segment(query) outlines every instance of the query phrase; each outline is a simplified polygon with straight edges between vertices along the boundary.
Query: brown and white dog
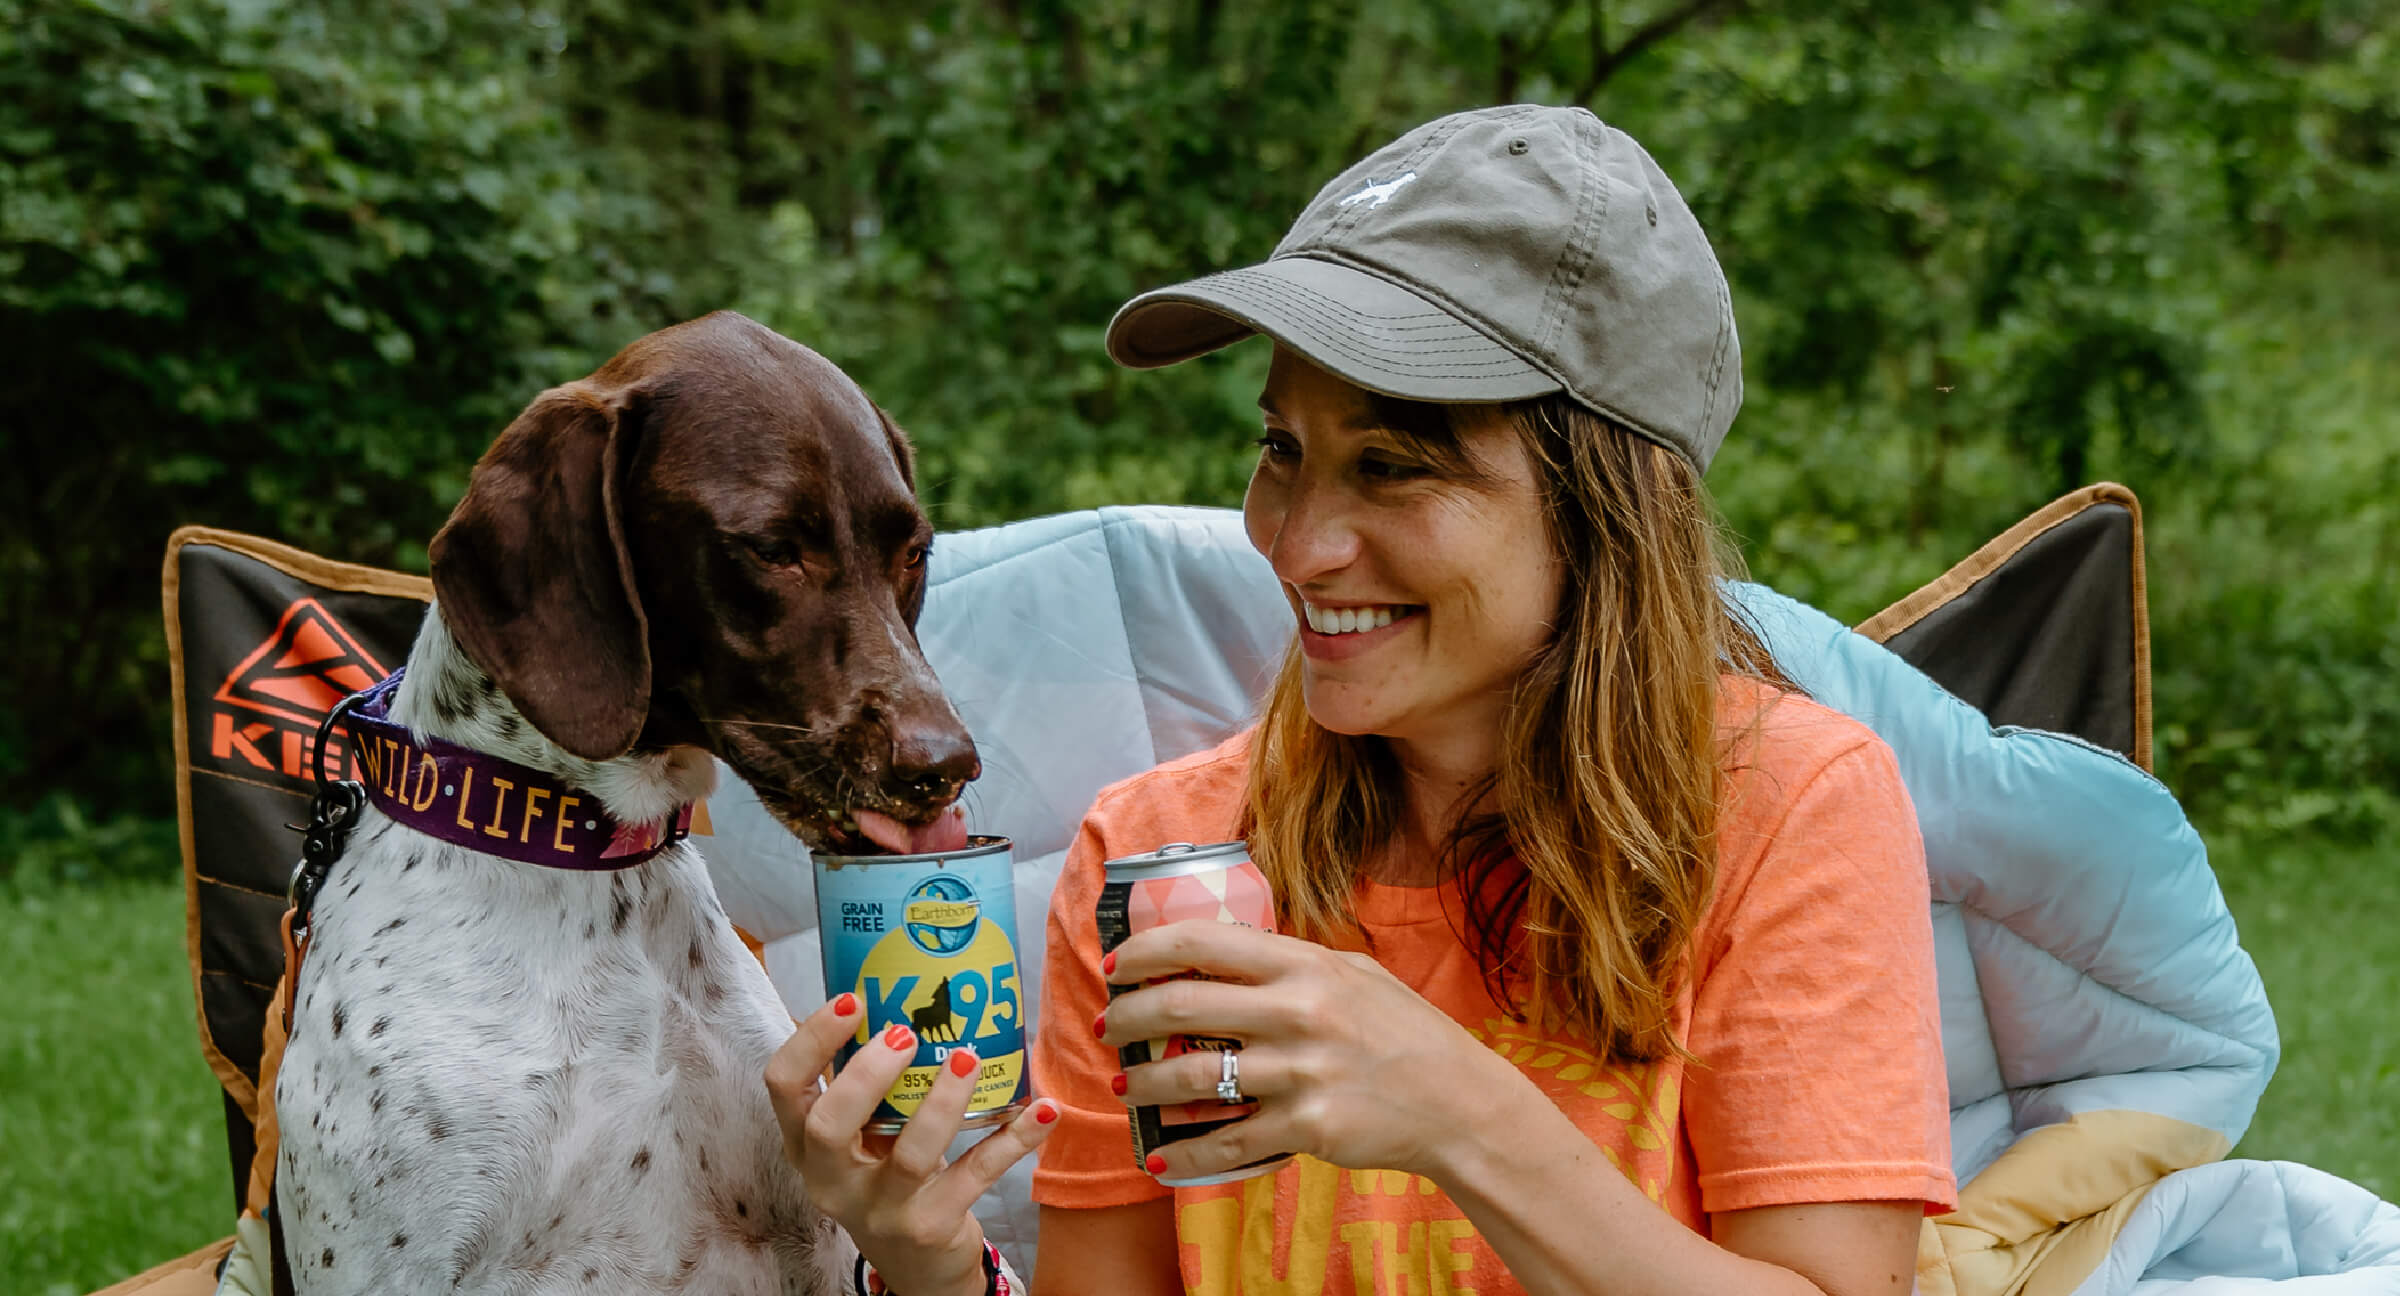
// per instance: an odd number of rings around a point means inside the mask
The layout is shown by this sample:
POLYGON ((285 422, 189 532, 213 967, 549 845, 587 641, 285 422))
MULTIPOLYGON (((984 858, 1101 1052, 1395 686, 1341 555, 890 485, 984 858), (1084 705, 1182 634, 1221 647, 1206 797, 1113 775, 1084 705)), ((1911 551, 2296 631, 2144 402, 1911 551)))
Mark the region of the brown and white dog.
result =
MULTIPOLYGON (((927 849, 963 834, 953 802, 979 769, 975 749, 916 644, 931 529, 913 494, 911 449, 899 429, 830 361, 746 318, 722 312, 641 338, 588 378, 543 393, 498 437, 430 551, 435 595, 390 714, 412 730, 548 773, 626 823, 651 823, 710 792, 718 756, 754 787, 763 804, 812 847, 927 849)), ((760 1076, 793 1022, 722 912, 699 853, 687 841, 632 869, 575 872, 508 861, 429 836, 369 809, 321 889, 278 1081, 280 1241, 298 1291, 535 1293, 665 1291, 815 1295, 847 1291, 854 1253, 788 1165, 760 1076)))

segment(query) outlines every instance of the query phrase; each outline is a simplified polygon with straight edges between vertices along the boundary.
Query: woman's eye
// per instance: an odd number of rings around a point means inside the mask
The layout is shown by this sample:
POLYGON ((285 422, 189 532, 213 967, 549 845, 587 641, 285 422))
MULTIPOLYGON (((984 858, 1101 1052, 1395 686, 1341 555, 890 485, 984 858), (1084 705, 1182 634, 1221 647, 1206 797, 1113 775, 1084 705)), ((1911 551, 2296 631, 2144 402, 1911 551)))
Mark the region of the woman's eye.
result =
POLYGON ((1264 460, 1275 463, 1290 463, 1299 457, 1299 448, 1290 438, 1279 433, 1270 432, 1257 438, 1256 444, 1260 449, 1264 460))
POLYGON ((1406 480, 1424 476, 1429 470, 1422 465, 1412 462, 1369 456, 1358 461, 1361 475, 1373 480, 1386 481, 1406 480))

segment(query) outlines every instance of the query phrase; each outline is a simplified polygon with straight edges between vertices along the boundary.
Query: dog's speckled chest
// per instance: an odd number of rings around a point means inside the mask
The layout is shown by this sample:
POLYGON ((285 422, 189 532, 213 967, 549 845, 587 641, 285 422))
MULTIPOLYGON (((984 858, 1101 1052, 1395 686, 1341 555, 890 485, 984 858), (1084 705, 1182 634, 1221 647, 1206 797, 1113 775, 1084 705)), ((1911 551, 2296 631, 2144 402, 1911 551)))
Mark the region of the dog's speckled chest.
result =
POLYGON ((760 1075, 792 1022, 718 906, 698 853, 684 845, 621 873, 575 873, 508 863, 424 837, 370 813, 325 886, 275 1098, 284 1135, 278 1180, 287 1251, 301 1292, 471 1290, 480 1292, 685 1291, 816 1294, 831 1291, 847 1251, 785 1164, 760 1075))

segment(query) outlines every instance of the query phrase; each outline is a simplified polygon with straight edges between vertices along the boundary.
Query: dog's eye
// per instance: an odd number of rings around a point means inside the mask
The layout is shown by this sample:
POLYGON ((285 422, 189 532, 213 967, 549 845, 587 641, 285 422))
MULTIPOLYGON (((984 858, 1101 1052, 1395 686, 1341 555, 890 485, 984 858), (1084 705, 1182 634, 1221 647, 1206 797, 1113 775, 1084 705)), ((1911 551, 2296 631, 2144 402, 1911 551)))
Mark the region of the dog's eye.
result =
POLYGON ((797 565, 802 559, 798 548, 786 540, 770 538, 749 537, 742 540, 742 545, 752 558, 766 566, 776 567, 797 565))
POLYGON ((912 571, 921 570, 927 562, 931 547, 931 542, 920 542, 910 546, 904 556, 905 567, 912 571))

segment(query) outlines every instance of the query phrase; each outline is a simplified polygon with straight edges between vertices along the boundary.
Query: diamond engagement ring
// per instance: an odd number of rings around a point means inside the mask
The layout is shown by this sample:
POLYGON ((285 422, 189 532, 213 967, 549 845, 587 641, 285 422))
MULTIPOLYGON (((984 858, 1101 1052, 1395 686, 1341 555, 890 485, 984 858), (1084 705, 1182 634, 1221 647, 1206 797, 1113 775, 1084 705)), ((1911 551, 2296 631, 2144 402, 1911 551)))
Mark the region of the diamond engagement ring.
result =
POLYGON ((1227 1103, 1239 1103, 1247 1100, 1239 1088, 1239 1063, 1237 1050, 1227 1049, 1220 1053, 1220 1076, 1216 1090, 1217 1099, 1227 1103))

